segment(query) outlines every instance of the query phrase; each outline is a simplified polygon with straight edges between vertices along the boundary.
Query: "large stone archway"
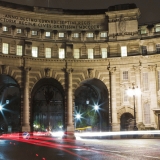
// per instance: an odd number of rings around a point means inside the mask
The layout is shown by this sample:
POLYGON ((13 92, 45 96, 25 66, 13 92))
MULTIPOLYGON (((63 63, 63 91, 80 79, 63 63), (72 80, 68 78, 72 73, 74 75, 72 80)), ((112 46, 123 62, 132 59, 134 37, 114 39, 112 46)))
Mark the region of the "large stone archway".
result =
POLYGON ((7 75, 0 75, 0 104, 1 108, 0 115, 0 132, 16 132, 20 131, 20 127, 21 109, 21 102, 20 89, 18 83, 11 77, 7 75))
POLYGON ((63 130, 64 128, 64 115, 65 111, 64 102, 64 93, 63 88, 60 83, 56 80, 52 78, 44 78, 37 82, 32 91, 32 101, 31 99, 32 105, 32 118, 31 122, 32 126, 32 130, 37 131, 47 131, 45 130, 56 131, 63 130))
POLYGON ((109 122, 109 107, 108 90, 104 83, 98 79, 94 78, 93 79, 89 79, 82 82, 79 87, 75 90, 75 126, 76 128, 80 127, 84 127, 91 126, 92 128, 92 130, 98 131, 100 130, 105 131, 110 129, 109 122), (82 119, 81 120, 77 120, 76 118, 76 114, 78 114, 78 113, 82 115, 82 119), (96 105, 100 106, 98 107, 100 108, 96 111, 94 107, 96 105))

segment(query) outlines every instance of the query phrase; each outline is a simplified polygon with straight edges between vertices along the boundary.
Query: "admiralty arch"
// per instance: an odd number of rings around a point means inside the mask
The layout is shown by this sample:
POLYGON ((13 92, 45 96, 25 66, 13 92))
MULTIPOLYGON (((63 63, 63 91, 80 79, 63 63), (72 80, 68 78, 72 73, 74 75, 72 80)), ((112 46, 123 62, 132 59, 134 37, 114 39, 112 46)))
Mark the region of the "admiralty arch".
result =
POLYGON ((93 10, 72 10, 25 6, 6 2, 0 2, 0 98, 1 102, 0 124, 1 130, 16 131, 30 131, 50 129, 51 130, 57 130, 61 129, 72 136, 77 126, 82 127, 91 126, 93 130, 111 131, 132 130, 132 120, 136 127, 140 130, 160 129, 160 29, 160 23, 139 25, 138 20, 141 13, 139 8, 134 4, 126 4, 111 6, 107 9, 93 10), (129 89, 135 90, 138 88, 142 93, 130 97, 128 94, 129 89), (77 122, 76 113, 82 114, 83 120, 77 122), (98 110, 94 110, 94 105, 98 106, 98 110))

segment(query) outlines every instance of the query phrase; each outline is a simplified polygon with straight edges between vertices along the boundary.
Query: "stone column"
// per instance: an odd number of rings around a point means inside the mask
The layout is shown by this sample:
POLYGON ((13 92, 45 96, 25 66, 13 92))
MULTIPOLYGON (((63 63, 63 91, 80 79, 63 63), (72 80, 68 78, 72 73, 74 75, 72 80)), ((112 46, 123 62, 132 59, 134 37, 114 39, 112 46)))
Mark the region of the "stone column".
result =
POLYGON ((156 72, 156 67, 158 66, 154 65, 149 65, 148 68, 150 72, 149 73, 149 79, 150 89, 149 87, 150 91, 150 96, 151 100, 150 103, 150 107, 151 123, 151 127, 155 128, 156 130, 157 126, 155 120, 155 116, 153 110, 153 108, 157 108, 157 97, 156 82, 156 74, 155 70, 156 72))
POLYGON ((25 31, 27 38, 30 38, 31 36, 31 32, 30 28, 27 27, 25 30, 25 31))
POLYGON ((29 119, 29 72, 31 68, 24 68, 24 73, 25 71, 24 78, 24 87, 23 102, 24 102, 23 105, 23 112, 22 127, 22 132, 30 132, 31 130, 29 119))
POLYGON ((82 41, 86 41, 86 33, 87 32, 83 31, 81 33, 81 39, 82 41))
POLYGON ((69 41, 72 40, 72 31, 67 31, 67 37, 69 41))
POLYGON ((67 120, 66 135, 65 134, 64 138, 75 139, 74 132, 73 116, 73 105, 72 90, 72 75, 73 69, 71 68, 66 70, 68 78, 68 84, 67 99, 67 120))
MULTIPOLYGON (((137 119, 136 121, 139 125, 141 123, 142 125, 143 119, 142 109, 141 94, 137 96, 135 95, 136 100, 136 104, 135 109, 136 107, 136 111, 137 115, 136 113, 137 117, 136 115, 137 119)), ((135 89, 137 86, 140 90, 141 88, 141 66, 133 66, 133 68, 135 72, 135 89)))
POLYGON ((58 31, 57 30, 53 30, 53 37, 52 38, 56 41, 58 38, 58 31))
POLYGON ((45 33, 44 29, 40 29, 39 33, 40 31, 40 35, 41 39, 44 39, 45 37, 45 33))
POLYGON ((112 131, 119 131, 120 129, 120 124, 118 122, 117 115, 117 111, 116 96, 116 67, 112 67, 114 68, 109 68, 111 81, 111 106, 112 110, 111 108, 112 116, 112 131))
POLYGON ((13 37, 16 35, 16 26, 12 25, 11 28, 11 33, 13 37))

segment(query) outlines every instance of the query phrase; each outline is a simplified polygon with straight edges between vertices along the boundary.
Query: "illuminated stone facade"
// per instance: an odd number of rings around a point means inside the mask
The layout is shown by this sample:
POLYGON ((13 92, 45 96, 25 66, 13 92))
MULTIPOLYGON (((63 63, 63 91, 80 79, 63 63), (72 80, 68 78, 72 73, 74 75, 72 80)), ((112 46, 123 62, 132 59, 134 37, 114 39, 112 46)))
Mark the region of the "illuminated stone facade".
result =
POLYGON ((32 116, 31 110, 32 106, 32 92, 34 87, 41 79, 48 78, 52 78, 59 82, 64 90, 65 108, 65 128, 67 132, 74 132, 74 97, 75 91, 80 85, 84 81, 92 79, 98 79, 105 85, 108 90, 109 108, 109 123, 113 131, 120 131, 121 117, 126 113, 134 114, 134 106, 133 97, 129 98, 125 93, 133 83, 141 89, 141 95, 136 97, 135 105, 136 111, 136 120, 138 129, 160 129, 160 54, 160 24, 147 25, 141 26, 138 25, 138 19, 140 15, 140 10, 133 5, 128 5, 128 8, 124 8, 118 9, 114 6, 104 10, 79 11, 73 10, 50 9, 34 7, 20 6, 15 4, 1 3, 0 10, 0 64, 1 66, 0 73, 11 76, 19 84, 21 92, 21 119, 22 131, 31 131, 31 124, 30 120, 32 116))

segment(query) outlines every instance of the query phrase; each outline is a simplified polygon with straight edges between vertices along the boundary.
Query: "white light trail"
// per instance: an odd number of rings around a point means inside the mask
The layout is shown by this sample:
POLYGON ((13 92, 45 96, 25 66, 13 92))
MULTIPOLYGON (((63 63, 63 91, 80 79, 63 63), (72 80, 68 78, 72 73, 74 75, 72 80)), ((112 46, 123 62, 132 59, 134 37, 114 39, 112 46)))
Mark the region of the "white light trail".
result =
POLYGON ((157 135, 159 134, 160 136, 160 130, 156 130, 152 131, 154 130, 151 130, 147 131, 126 131, 112 132, 89 132, 75 133, 75 136, 78 137, 97 137, 102 136, 100 137, 105 136, 110 136, 125 135, 145 135, 152 134, 157 135))

